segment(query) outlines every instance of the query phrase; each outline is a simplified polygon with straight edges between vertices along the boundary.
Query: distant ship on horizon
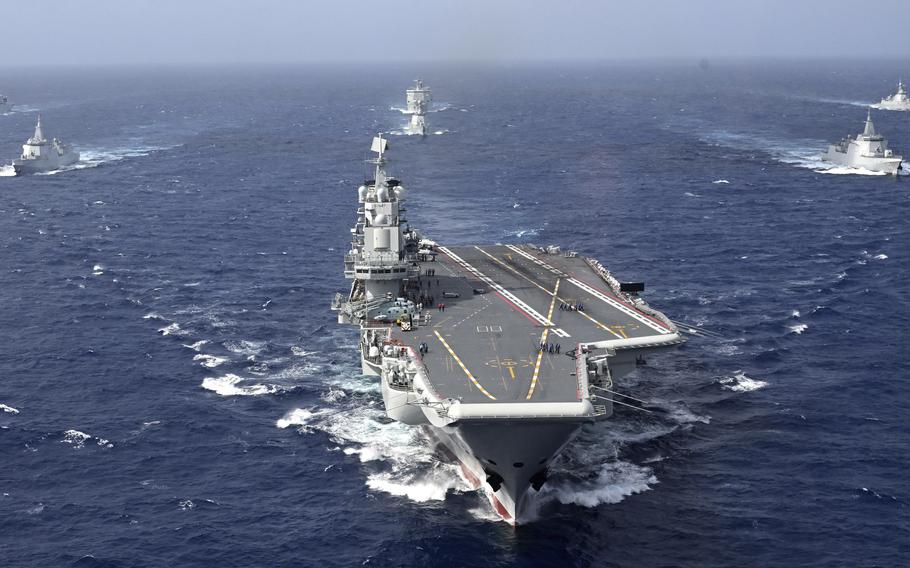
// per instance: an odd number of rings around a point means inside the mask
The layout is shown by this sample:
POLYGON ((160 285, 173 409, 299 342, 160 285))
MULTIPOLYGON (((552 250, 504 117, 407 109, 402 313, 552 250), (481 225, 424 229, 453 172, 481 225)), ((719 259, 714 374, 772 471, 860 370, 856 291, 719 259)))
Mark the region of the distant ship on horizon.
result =
POLYGON ((881 102, 871 106, 874 108, 885 110, 910 111, 910 96, 906 91, 903 82, 899 80, 897 92, 882 99, 881 102))

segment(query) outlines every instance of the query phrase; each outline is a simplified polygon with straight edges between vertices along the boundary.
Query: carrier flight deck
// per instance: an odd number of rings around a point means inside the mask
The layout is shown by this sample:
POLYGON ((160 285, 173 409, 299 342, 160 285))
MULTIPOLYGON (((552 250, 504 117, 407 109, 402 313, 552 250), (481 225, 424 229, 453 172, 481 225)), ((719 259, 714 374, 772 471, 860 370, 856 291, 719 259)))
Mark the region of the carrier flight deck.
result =
POLYGON ((608 290, 604 281, 582 257, 545 254, 531 246, 477 246, 439 247, 435 260, 422 262, 418 289, 409 291, 415 301, 432 299, 432 304, 423 309, 432 315, 429 326, 393 335, 414 348, 424 342, 429 348, 423 358, 431 381, 439 396, 468 402, 509 401, 575 401, 581 398, 575 372, 574 350, 577 344, 612 339, 646 338, 672 333, 666 324, 640 311, 608 290))

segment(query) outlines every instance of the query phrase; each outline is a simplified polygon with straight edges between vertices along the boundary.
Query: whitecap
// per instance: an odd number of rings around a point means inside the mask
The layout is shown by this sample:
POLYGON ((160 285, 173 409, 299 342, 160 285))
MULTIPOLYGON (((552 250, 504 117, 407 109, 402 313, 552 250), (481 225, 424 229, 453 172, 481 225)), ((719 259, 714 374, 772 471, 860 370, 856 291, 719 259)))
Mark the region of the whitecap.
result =
POLYGON ((196 361, 200 361, 201 365, 207 368, 214 368, 228 361, 227 359, 207 354, 196 354, 192 359, 196 361))
POLYGON ((730 181, 729 181, 725 179, 717 179, 719 180, 715 180, 711 183, 716 184, 730 184, 730 181))
POLYGON ((15 408, 2 403, 0 403, 0 410, 1 410, 5 413, 15 414, 19 414, 19 410, 15 408))
POLYGON ((789 333, 794 334, 801 334, 808 329, 809 326, 805 324, 798 324, 794 325, 787 326, 789 333))
POLYGON ((878 254, 873 257, 873 258, 877 260, 884 260, 890 258, 885 254, 878 254))
POLYGON ((74 449, 82 449, 88 441, 94 439, 99 447, 100 446, 110 448, 114 445, 108 440, 103 438, 95 437, 90 434, 73 429, 69 430, 65 431, 61 443, 67 443, 73 446, 74 449))
POLYGON ((165 336, 178 333, 182 330, 177 322, 169 324, 169 325, 159 329, 158 331, 160 334, 165 336))
POLYGON ((248 385, 242 385, 245 379, 237 375, 231 373, 218 377, 206 377, 201 384, 202 388, 212 391, 222 396, 255 396, 273 394, 282 390, 278 385, 267 385, 259 383, 248 385))
POLYGON ((800 311, 798 309, 794 309, 791 313, 791 317, 794 318, 799 318, 801 315, 800 311))
POLYGON ((207 340, 201 340, 191 344, 183 344, 184 347, 191 349, 198 352, 201 348, 203 346, 210 342, 207 340))
POLYGON ((733 377, 724 378, 717 381, 724 389, 736 392, 751 392, 767 386, 767 382, 751 378, 747 376, 740 370, 735 372, 733 377))

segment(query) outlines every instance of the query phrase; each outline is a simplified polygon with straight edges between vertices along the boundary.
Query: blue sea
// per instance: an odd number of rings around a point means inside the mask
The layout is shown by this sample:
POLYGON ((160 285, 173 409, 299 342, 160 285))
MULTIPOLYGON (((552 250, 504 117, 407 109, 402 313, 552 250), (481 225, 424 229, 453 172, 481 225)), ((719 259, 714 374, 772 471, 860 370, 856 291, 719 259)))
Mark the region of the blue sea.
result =
MULTIPOLYGON (((861 131, 868 104, 893 91, 910 62, 755 62, 598 64, 8 69, 0 86, 16 107, 0 117, 0 159, 14 159, 41 112, 45 131, 82 151, 83 163, 50 175, 0 178, 0 565, 12 567, 571 566, 575 567, 906 566, 910 563, 910 333, 910 180, 827 167, 819 160, 828 143, 861 131), (497 520, 484 496, 471 490, 418 431, 386 419, 375 379, 360 376, 356 329, 337 325, 328 305, 334 293, 348 288, 341 271, 371 136, 391 132, 390 168, 409 188, 409 220, 440 243, 553 243, 598 259, 622 279, 646 281, 648 302, 701 332, 679 349, 652 356, 620 388, 664 411, 652 414, 621 408, 610 421, 589 425, 556 463, 535 522, 516 528, 497 520), (426 138, 402 135, 404 91, 419 74, 435 91, 426 138)), ((873 120, 897 150, 910 155, 910 113, 873 111, 873 120)))

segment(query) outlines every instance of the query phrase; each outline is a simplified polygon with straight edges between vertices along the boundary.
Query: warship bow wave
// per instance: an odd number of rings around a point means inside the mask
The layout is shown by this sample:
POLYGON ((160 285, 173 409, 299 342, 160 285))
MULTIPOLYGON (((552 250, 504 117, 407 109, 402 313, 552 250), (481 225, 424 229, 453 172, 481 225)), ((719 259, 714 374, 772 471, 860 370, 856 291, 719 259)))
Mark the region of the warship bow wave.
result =
POLYGON ((895 175, 902 169, 902 156, 894 154, 893 150, 889 149, 887 140, 881 134, 877 133, 871 118, 871 110, 869 110, 865 124, 864 131, 853 138, 845 137, 835 144, 830 145, 822 159, 828 162, 853 168, 860 168, 875 172, 880 172, 895 175))
POLYGON ((345 276, 353 281, 349 294, 337 294, 332 305, 340 323, 359 325, 362 371, 379 378, 386 414, 394 420, 423 429, 457 461, 465 478, 475 489, 482 488, 499 516, 513 524, 523 521, 535 495, 546 482, 550 463, 586 423, 611 417, 614 404, 627 404, 614 399, 614 381, 635 369, 645 353, 684 342, 673 323, 638 297, 642 283, 621 283, 597 261, 552 247, 543 249, 527 245, 443 246, 422 236, 406 219, 404 186, 385 171, 388 142, 381 135, 373 140, 375 177, 358 188, 359 207, 350 250, 344 257, 345 276))
POLYGON ((34 134, 22 147, 22 153, 20 158, 13 160, 12 165, 17 175, 27 173, 35 173, 53 171, 75 163, 79 161, 80 155, 69 146, 56 138, 49 141, 44 137, 40 116, 39 115, 34 134))

